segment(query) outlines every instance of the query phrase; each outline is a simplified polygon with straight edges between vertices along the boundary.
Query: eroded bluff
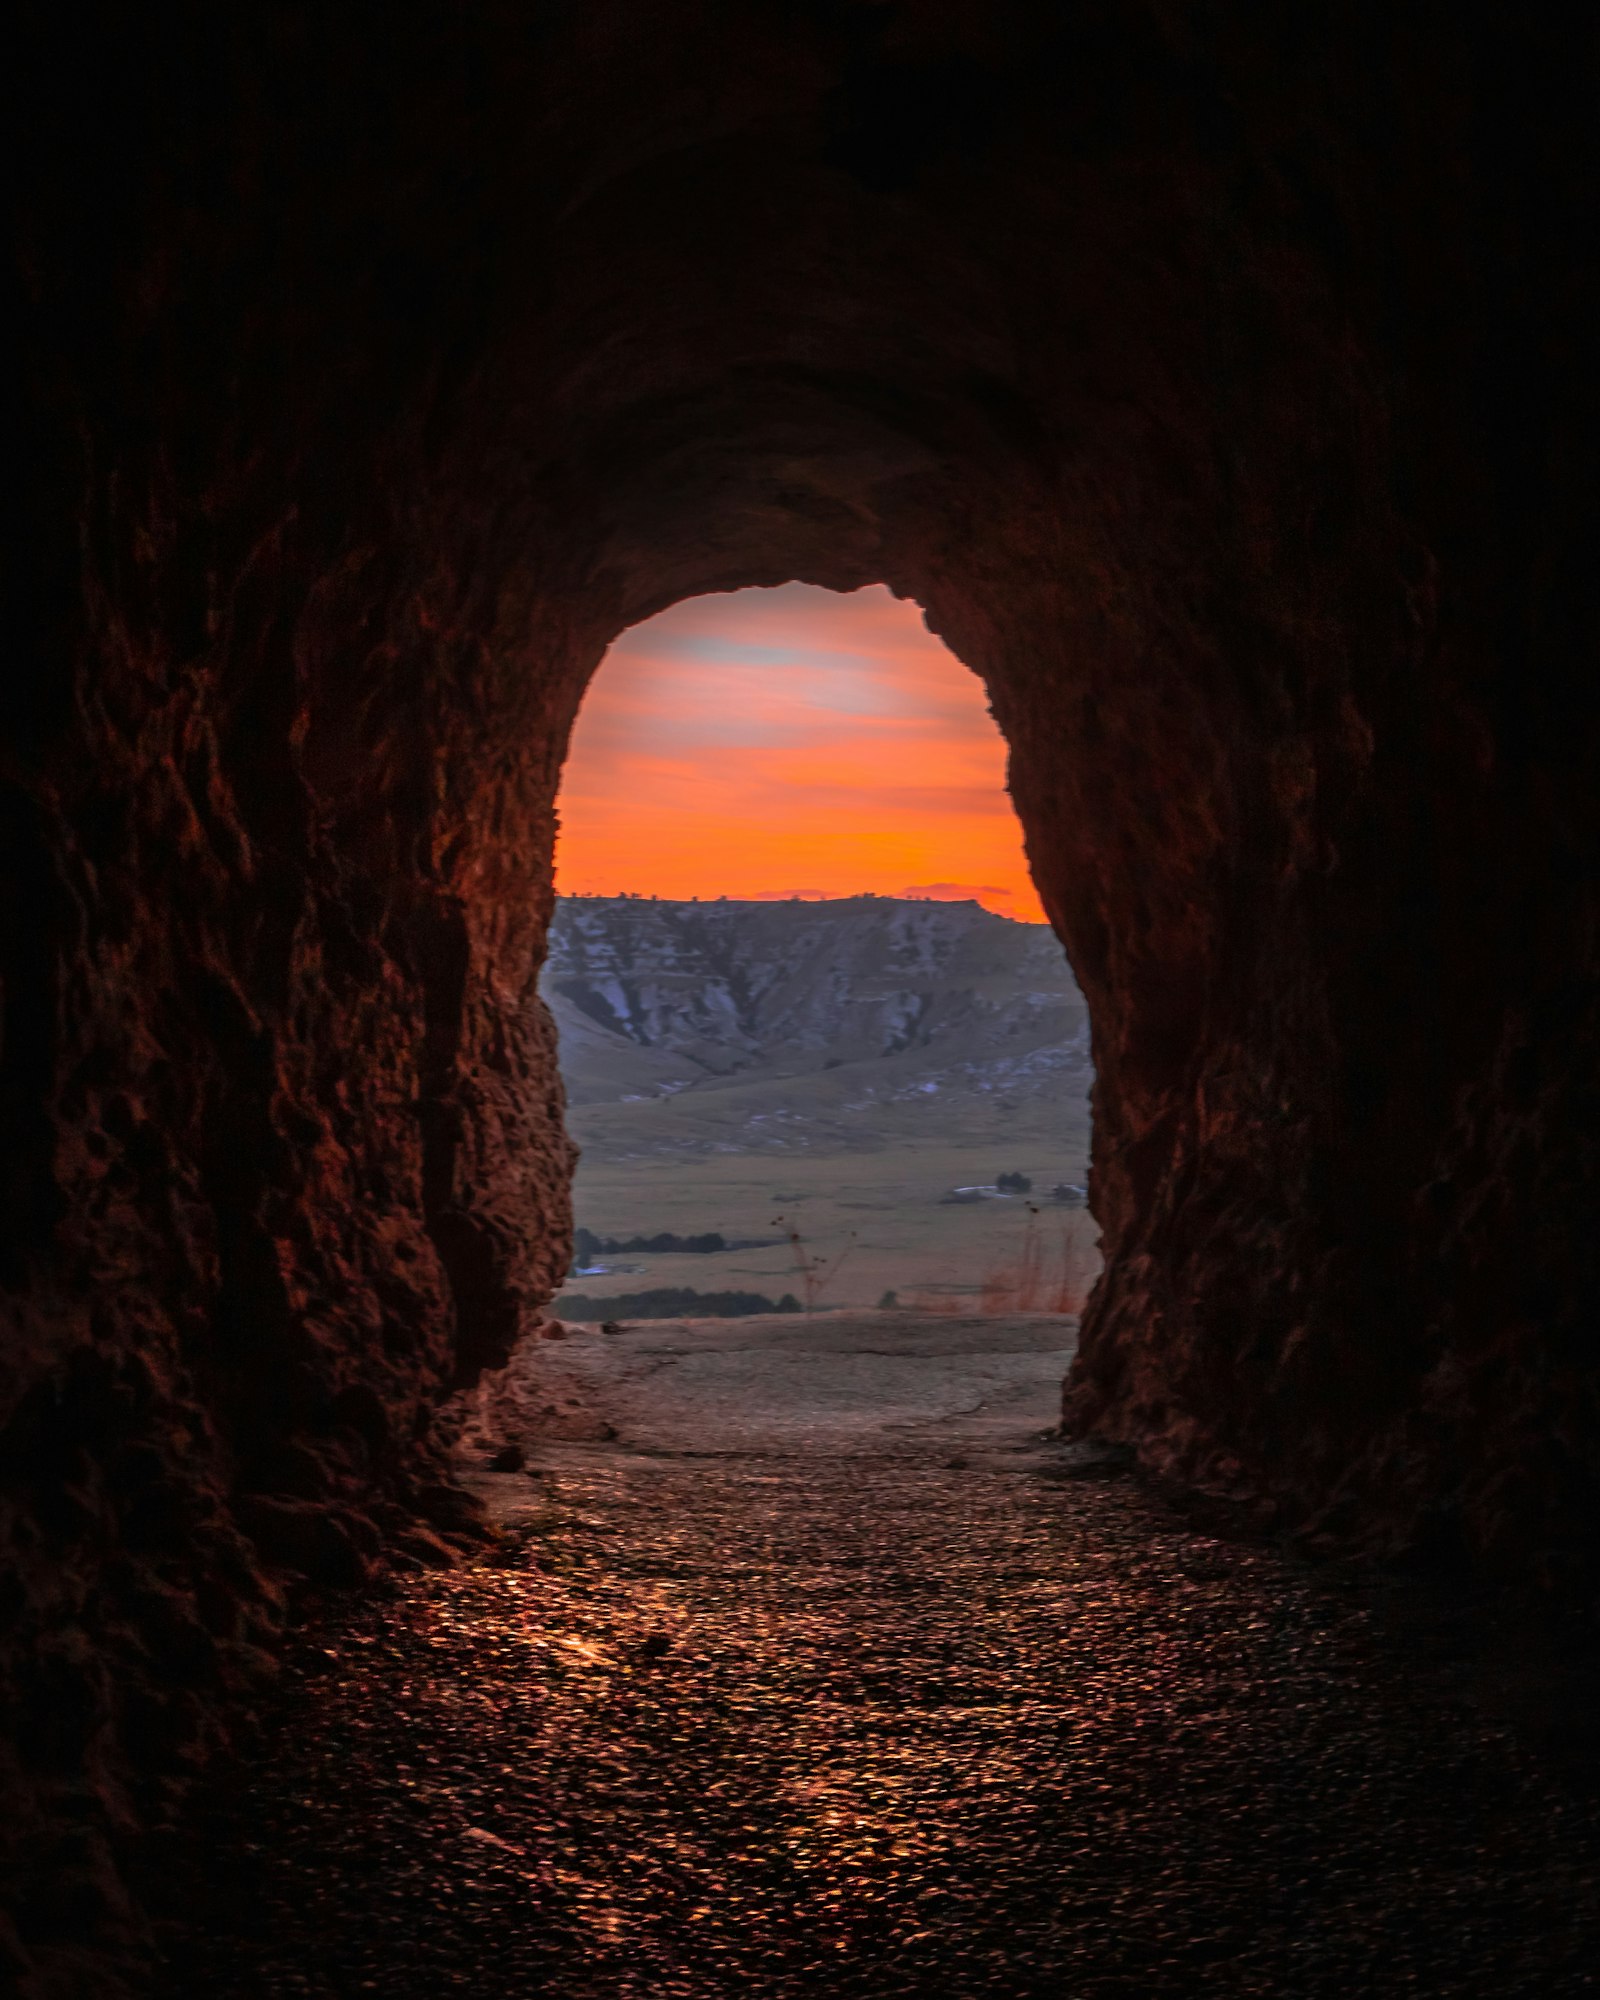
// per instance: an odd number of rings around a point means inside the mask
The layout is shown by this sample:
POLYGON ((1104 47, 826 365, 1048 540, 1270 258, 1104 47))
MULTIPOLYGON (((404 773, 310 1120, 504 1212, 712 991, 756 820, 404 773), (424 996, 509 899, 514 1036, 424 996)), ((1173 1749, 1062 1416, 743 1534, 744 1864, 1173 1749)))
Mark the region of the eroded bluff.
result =
POLYGON ((1068 1422, 1136 1443, 1149 1465, 1270 1504, 1285 1523, 1380 1547, 1446 1540, 1508 1574, 1587 1594, 1596 1516, 1593 370, 1595 136, 1588 72, 1546 9, 1030 6, 602 4, 576 9, 155 8, 30 16, 22 35, 23 521, 3 718, 6 1267, 4 1656, 13 1722, 6 1835, 27 1885, 3 1949, 35 1992, 90 1992, 139 1947, 117 1857, 223 1740, 294 1593, 357 1584, 381 1554, 471 1530, 439 1476, 434 1413, 453 1387, 501 1360, 565 1266, 568 1165, 550 1027, 536 1000, 559 764, 582 687, 615 632, 689 593, 791 579, 909 594, 990 689, 1036 876, 1095 1018, 1097 1211, 1108 1263, 1067 1393, 1068 1422))

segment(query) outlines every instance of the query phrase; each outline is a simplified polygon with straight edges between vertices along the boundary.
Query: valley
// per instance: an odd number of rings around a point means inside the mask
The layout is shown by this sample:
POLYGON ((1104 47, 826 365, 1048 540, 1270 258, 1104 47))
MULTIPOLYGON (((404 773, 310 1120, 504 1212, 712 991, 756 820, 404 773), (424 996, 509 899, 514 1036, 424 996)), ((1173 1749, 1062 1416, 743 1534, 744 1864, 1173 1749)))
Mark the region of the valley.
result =
POLYGON ((976 905, 868 897, 823 901, 673 903, 624 897, 565 899, 558 908, 542 990, 558 1021, 570 1127, 582 1150, 574 1194, 578 1223, 601 1238, 718 1233, 741 1246, 717 1253, 630 1250, 596 1257, 562 1297, 596 1303, 662 1286, 793 1296, 819 1309, 898 1303, 936 1311, 1076 1310, 1099 1268, 1093 1225, 1079 1193, 1087 1178, 1091 1070, 1087 1008, 1050 930, 1007 920, 976 905), (1019 1175, 1030 1187, 999 1190, 1000 1175, 1019 1175))

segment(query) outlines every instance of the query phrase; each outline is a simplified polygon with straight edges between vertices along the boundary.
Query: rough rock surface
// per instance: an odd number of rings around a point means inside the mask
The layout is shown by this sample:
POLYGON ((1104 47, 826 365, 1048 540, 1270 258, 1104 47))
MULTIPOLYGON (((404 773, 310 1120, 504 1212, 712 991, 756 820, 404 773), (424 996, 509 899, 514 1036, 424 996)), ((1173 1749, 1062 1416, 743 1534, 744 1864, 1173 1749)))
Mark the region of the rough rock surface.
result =
POLYGON ((5 1835, 35 1877, 0 1963, 40 1991, 92 1991, 88 1953, 134 1948, 112 1848, 166 1813, 257 1667, 286 1591, 358 1582, 392 1524, 441 1498, 428 1431, 439 1399, 506 1352, 565 1262, 567 1153, 549 1025, 535 1004, 558 769, 583 683, 616 631, 691 592, 789 580, 891 584, 988 683, 1037 880, 1096 1020, 1096 1207, 1108 1263, 1068 1391, 1068 1412, 1178 1475, 1268 1496, 1288 1520, 1395 1546, 1431 1538, 1562 1590, 1592 1587, 1596 1501, 1595 587, 1592 548, 1595 125, 1591 57, 1553 7, 922 4, 527 7, 91 5, 26 11, 18 35, 24 426, 13 482, 26 497, 0 705, 6 1354, 0 1401, 5 1676, 14 1720, 5 1835))

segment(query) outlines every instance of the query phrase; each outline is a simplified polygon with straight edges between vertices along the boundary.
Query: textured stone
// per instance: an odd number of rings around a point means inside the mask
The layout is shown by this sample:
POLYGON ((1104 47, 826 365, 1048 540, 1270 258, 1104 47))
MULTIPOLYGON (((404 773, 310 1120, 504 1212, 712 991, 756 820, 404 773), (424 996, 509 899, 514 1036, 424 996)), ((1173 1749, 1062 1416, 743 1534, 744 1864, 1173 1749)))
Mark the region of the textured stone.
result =
POLYGON ((990 689, 1039 886, 1093 1009, 1099 1082, 1093 1198, 1109 1261, 1068 1390, 1068 1417, 1179 1477, 1254 1496, 1334 1539, 1449 1545, 1563 1591, 1590 1591, 1596 1506, 1596 984, 1592 512, 1595 132, 1587 67, 1551 10, 964 5, 601 4, 572 9, 103 8, 29 19, 19 272, 27 321, 16 594, 0 701, 6 1346, 0 1405, 5 1667, 17 1717, 5 1833, 36 1878, 5 1950, 37 1992, 94 1991, 85 1951, 135 1949, 113 1847, 174 1809, 187 1771, 218 1748, 293 1594, 404 1525, 443 1464, 433 1411, 509 1351, 565 1265, 569 1160, 549 1021, 536 1001, 560 760, 584 682, 616 631, 691 592, 797 579, 909 594, 990 689))

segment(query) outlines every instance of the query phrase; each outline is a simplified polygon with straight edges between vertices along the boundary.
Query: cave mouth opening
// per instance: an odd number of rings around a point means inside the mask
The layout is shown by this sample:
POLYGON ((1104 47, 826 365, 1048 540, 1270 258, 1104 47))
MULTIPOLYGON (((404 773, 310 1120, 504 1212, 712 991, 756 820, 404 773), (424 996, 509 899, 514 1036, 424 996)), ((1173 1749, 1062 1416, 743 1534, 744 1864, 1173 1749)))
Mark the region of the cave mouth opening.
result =
POLYGON ((1462 9, 1437 36, 1397 9, 1208 9, 1204 36, 1174 9, 740 9, 733 33, 669 6, 646 34, 606 5, 323 22, 310 42, 292 10, 217 10, 176 39, 169 10, 122 10, 107 41, 61 10, 26 37, 21 487, 32 495, 3 717, 6 1309, 4 1626, 0 1670, 17 1723, 0 1847, 29 1864, 87 1853, 40 1902, 58 1991, 89 1930, 128 1936, 108 1829, 163 1822, 281 1629, 286 1588, 356 1586, 420 1517, 451 1526, 436 1416, 453 1391, 503 1361, 566 1280, 570 1171, 550 1019, 538 1009, 559 759, 586 679, 616 634, 685 598, 794 578, 909 597, 991 692, 1040 894, 1096 1016, 1095 1211, 1107 1252, 1064 1397, 1067 1426, 1337 1545, 1396 1551, 1454 1540, 1490 1573, 1592 1606, 1600 1573, 1600 1237, 1592 1225, 1600 1039, 1593 454, 1595 122, 1569 40, 1509 9, 1462 9), (942 65, 987 78, 999 115, 954 144, 942 65))
POLYGON ((563 772, 555 860, 558 900, 541 991, 557 1020, 570 1128, 577 1141, 574 1262, 552 1312, 579 1320, 872 1308, 989 1315, 1080 1312, 1099 1267, 1087 1200, 1091 1064, 1088 1008, 1039 902, 1006 786, 1006 748, 980 681, 929 628, 919 606, 878 583, 841 591, 796 581, 685 598, 620 634, 585 695, 563 772))

